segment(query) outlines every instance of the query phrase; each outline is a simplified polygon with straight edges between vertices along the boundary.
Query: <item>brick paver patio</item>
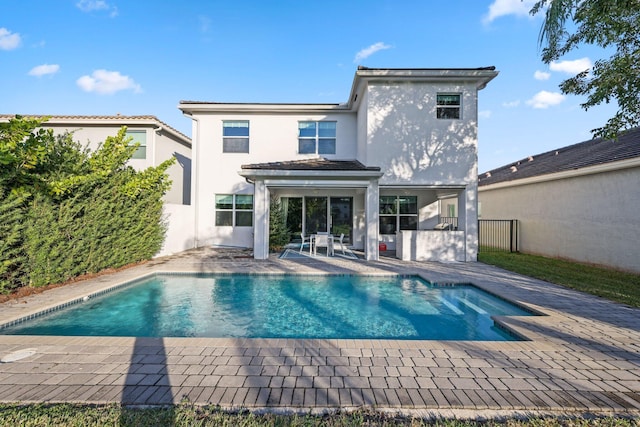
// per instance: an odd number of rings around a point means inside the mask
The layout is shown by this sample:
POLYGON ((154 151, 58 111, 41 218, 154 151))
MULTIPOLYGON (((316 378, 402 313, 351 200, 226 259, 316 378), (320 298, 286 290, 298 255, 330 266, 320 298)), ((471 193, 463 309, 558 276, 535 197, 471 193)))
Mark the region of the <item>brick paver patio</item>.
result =
POLYGON ((518 413, 584 413, 640 415, 640 310, 477 263, 410 263, 388 258, 375 262, 330 259, 254 261, 237 252, 203 249, 156 260, 127 270, 0 305, 0 325, 4 323, 153 272, 281 272, 323 274, 330 273, 416 273, 435 283, 470 283, 541 312, 546 316, 505 318, 500 321, 529 340, 514 342, 403 341, 389 340, 306 340, 260 339, 64 337, 0 336, 0 402, 74 402, 152 405, 184 402, 219 405, 228 408, 318 411, 367 407, 411 413, 450 416, 470 416, 518 413))

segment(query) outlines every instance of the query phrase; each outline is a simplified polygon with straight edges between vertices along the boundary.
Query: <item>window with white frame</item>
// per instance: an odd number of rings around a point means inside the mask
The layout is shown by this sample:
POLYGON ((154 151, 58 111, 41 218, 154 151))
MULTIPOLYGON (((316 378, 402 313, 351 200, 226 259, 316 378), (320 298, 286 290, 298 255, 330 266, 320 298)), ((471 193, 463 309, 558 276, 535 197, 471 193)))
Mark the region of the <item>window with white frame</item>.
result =
POLYGON ((379 234, 394 234, 399 230, 417 230, 418 219, 417 196, 381 196, 379 204, 379 234))
POLYGON ((215 226, 222 226, 249 227, 253 225, 253 195, 227 194, 215 194, 215 226))
POLYGON ((438 93, 437 96, 437 119, 461 119, 461 94, 442 94, 438 93))
POLYGON ((298 123, 299 134, 298 138, 299 146, 298 150, 299 154, 336 154, 336 127, 337 122, 333 121, 302 121, 298 123))
POLYGON ((126 130, 126 137, 132 137, 128 144, 130 146, 137 144, 139 144, 136 150, 133 154, 131 158, 134 159, 146 159, 147 146, 146 135, 146 130, 126 130))
POLYGON ((223 121, 223 153, 249 153, 249 120, 234 120, 232 121, 223 121))

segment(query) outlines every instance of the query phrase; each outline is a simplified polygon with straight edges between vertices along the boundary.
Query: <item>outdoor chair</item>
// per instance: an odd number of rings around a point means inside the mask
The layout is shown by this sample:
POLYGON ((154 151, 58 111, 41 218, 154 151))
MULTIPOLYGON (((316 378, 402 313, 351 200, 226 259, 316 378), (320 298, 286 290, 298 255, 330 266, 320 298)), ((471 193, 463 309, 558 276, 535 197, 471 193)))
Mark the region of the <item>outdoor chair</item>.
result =
POLYGON ((341 233, 340 237, 336 240, 334 241, 334 245, 337 244, 339 244, 343 255, 345 255, 345 250, 343 241, 344 237, 344 233, 341 233))
MULTIPOLYGON (((301 241, 299 253, 302 253, 304 245, 306 244, 309 245, 311 244, 310 238, 305 236, 304 233, 300 233, 301 239, 301 241)), ((311 250, 311 245, 310 247, 310 252, 311 250)))
POLYGON ((333 236, 331 236, 326 232, 320 232, 315 235, 313 246, 313 252, 316 256, 318 247, 327 247, 327 256, 334 256, 333 245, 333 236))

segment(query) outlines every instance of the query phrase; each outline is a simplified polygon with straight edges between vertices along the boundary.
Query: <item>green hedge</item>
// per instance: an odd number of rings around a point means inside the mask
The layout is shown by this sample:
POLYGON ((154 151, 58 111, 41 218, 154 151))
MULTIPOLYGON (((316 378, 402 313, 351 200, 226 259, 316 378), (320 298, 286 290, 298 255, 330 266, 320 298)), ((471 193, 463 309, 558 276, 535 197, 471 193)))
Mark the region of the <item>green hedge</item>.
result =
MULTIPOLYGON (((33 132, 25 139, 29 150, 17 143, 18 138, 8 139, 6 129, 0 129, 0 162, 4 167, 0 176, 0 292, 5 293, 24 285, 39 286, 66 281, 77 276, 110 268, 116 268, 153 257, 161 248, 167 228, 162 216, 163 206, 162 197, 171 185, 165 170, 174 162, 168 161, 157 167, 138 172, 126 165, 136 147, 128 145, 124 127, 116 136, 108 138, 93 154, 80 150, 78 144, 70 142, 70 135, 55 137, 50 133, 33 132), (20 162, 25 153, 39 153, 27 168, 20 162)), ((24 133, 25 123, 18 117, 19 127, 24 133)))

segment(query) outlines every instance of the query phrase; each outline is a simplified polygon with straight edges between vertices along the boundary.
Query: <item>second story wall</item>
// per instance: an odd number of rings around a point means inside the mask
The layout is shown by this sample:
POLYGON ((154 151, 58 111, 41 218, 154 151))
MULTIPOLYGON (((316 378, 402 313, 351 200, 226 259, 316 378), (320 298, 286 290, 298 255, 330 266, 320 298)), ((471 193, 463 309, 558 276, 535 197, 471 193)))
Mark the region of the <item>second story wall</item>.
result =
POLYGON ((477 92, 475 84, 420 82, 371 82, 368 86, 360 108, 358 127, 360 133, 366 127, 366 136, 359 134, 359 160, 370 166, 379 166, 385 174, 380 181, 380 185, 406 184, 445 185, 466 185, 477 178, 477 92), (440 113, 447 118, 438 118, 438 107, 447 109, 446 114, 440 113), (456 106, 455 99, 460 99, 456 106), (449 118, 453 115, 460 118, 449 118), (453 98, 446 97, 453 94, 453 98))
POLYGON ((219 191, 232 191, 234 186, 243 186, 244 179, 238 175, 242 165, 247 164, 299 160, 322 157, 330 159, 356 159, 356 135, 355 114, 350 112, 322 114, 314 113, 237 113, 218 112, 194 114, 199 123, 198 130, 198 149, 200 177, 210 180, 219 191), (328 122, 336 122, 335 154, 317 153, 300 153, 298 142, 298 122, 328 122), (229 152, 225 147, 224 122, 245 122, 248 126, 247 150, 242 149, 241 152, 229 152))

